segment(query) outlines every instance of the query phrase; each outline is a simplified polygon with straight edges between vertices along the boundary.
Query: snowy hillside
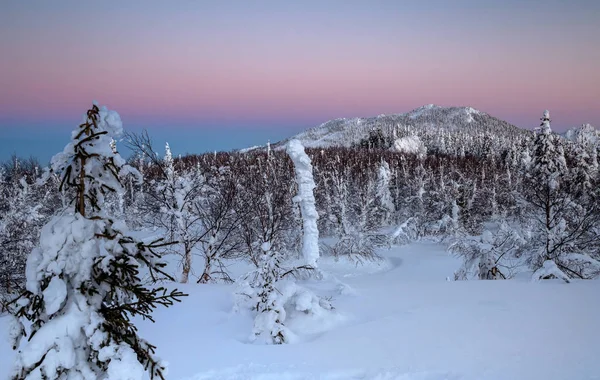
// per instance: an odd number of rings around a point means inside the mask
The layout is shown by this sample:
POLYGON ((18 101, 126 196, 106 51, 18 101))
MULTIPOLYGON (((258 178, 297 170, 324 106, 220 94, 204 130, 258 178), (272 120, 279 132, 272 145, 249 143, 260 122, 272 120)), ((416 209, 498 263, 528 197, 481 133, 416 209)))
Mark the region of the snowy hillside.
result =
POLYGON ((470 107, 443 107, 430 104, 403 114, 383 115, 367 118, 342 118, 329 121, 271 146, 275 149, 283 147, 290 139, 299 139, 304 146, 309 148, 340 147, 350 147, 358 144, 369 136, 371 130, 381 130, 383 134, 393 139, 405 136, 415 135, 427 139, 428 135, 465 133, 472 134, 494 132, 499 138, 527 133, 515 126, 470 107))
MULTIPOLYGON (((182 289, 191 294, 182 304, 156 311, 156 324, 139 321, 141 334, 159 347, 159 355, 170 363, 168 379, 177 380, 308 379, 449 380, 521 380, 542 379, 546 380, 597 379, 600 372, 597 344, 600 339, 597 318, 600 312, 600 281, 583 281, 566 284, 558 280, 533 283, 526 279, 503 281, 445 281, 461 263, 446 253, 444 247, 433 243, 422 242, 382 252, 385 263, 361 266, 324 259, 320 267, 329 274, 325 280, 305 283, 308 287, 332 298, 336 311, 333 315, 314 320, 296 314, 288 326, 298 335, 299 343, 284 345, 249 345, 249 334, 253 321, 251 314, 233 312, 233 285, 220 284, 190 285, 182 289)), ((0 379, 7 379, 14 356, 8 345, 6 318, 0 318, 0 379)))

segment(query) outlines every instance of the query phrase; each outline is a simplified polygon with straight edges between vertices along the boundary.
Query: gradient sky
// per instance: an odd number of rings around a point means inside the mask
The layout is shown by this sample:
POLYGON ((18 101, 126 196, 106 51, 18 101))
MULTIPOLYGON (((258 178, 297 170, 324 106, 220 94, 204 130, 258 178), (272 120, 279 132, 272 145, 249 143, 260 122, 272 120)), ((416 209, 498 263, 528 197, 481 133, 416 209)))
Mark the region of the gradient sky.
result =
POLYGON ((543 109, 550 109, 555 131, 587 123, 600 127, 600 1, 462 0, 267 1, 239 0, 120 1, 0 0, 0 160, 15 152, 23 157, 32 154, 46 160, 65 145, 71 132, 93 100, 121 113, 126 129, 137 132, 146 127, 160 150, 167 139, 176 153, 228 150, 281 139, 332 118, 401 113, 426 104, 471 106, 528 129, 537 126, 543 109))

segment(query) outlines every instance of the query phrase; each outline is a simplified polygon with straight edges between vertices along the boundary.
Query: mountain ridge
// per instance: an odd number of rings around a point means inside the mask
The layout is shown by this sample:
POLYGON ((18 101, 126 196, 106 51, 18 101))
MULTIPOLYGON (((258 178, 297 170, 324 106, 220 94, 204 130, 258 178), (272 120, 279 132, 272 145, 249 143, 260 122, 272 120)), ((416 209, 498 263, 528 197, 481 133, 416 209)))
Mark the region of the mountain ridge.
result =
MULTIPOLYGON (((403 148, 407 153, 424 152, 454 154, 469 154, 478 155, 492 151, 502 152, 509 142, 519 142, 532 134, 531 130, 521 128, 469 106, 459 106, 445 107, 432 104, 428 104, 404 113, 367 117, 339 118, 333 119, 277 142, 270 144, 272 150, 282 150, 291 139, 298 139, 307 148, 314 148, 370 146, 368 142, 375 131, 384 143, 377 148, 392 148, 397 146, 400 152, 403 148)), ((265 149, 265 146, 244 149, 239 152, 246 152, 265 149)))
POLYGON ((381 129, 393 122, 400 127, 416 128, 423 127, 452 129, 478 122, 475 117, 491 118, 512 128, 523 129, 469 106, 458 106, 444 107, 433 104, 429 104, 417 108, 405 113, 392 114, 388 115, 382 114, 371 117, 337 118, 326 122, 271 145, 272 148, 276 149, 284 145, 291 139, 298 139, 307 147, 316 148, 320 147, 352 145, 359 141, 348 141, 347 137, 351 137, 352 133, 348 129, 362 129, 363 135, 359 137, 365 138, 364 132, 370 129, 381 129), (349 133, 340 141, 336 132, 345 131, 349 133), (330 145, 326 143, 330 141, 330 145))

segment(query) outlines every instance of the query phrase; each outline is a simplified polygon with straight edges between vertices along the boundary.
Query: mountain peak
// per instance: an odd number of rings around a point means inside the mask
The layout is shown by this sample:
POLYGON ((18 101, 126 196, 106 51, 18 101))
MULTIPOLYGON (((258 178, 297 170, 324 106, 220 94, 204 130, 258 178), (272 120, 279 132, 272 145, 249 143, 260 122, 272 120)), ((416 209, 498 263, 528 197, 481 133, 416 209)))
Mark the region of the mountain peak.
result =
MULTIPOLYGON (((450 134, 460 134, 462 138, 469 138, 465 135, 476 134, 488 134, 512 136, 524 131, 508 123, 491 116, 470 106, 457 107, 429 104, 417 108, 405 113, 388 115, 380 115, 372 117, 339 118, 328 121, 316 127, 309 129, 283 141, 270 145, 274 149, 282 149, 287 142, 292 139, 299 139, 307 148, 342 147, 350 147, 359 146, 369 135, 374 130, 379 130, 387 141, 394 141, 399 138, 412 136, 435 145, 444 144, 443 139, 450 134)), ((432 146, 427 146, 428 149, 438 149, 432 146)))

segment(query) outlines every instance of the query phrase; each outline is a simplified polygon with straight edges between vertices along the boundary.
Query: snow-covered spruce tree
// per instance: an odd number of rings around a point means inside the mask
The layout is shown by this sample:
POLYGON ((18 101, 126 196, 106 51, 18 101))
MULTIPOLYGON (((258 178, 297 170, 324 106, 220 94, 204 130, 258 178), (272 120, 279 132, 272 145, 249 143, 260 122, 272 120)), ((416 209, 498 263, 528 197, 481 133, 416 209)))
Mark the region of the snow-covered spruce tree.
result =
POLYGON ((313 169, 310 158, 305 152, 303 146, 300 141, 294 139, 287 144, 286 151, 293 161, 296 175, 296 180, 298 187, 298 194, 292 201, 299 203, 302 217, 303 233, 302 253, 306 264, 316 269, 319 256, 319 231, 317 225, 319 216, 316 209, 315 202, 315 197, 313 191, 315 187, 315 183, 313 177, 313 169))
POLYGON ((586 198, 593 195, 595 190, 598 175, 597 144, 595 130, 590 126, 585 124, 577 130, 575 137, 573 153, 573 167, 571 177, 571 192, 577 199, 586 198))
POLYGON ((281 253, 272 250, 271 242, 264 242, 261 247, 262 251, 260 266, 258 270, 257 282, 255 286, 258 300, 256 307, 257 315, 255 320, 251 338, 252 341, 259 341, 266 344, 280 344, 287 343, 290 332, 284 325, 286 314, 284 307, 285 300, 282 293, 275 287, 277 282, 281 277, 283 273, 281 266, 281 253))
POLYGON ((534 218, 540 222, 537 231, 542 244, 531 258, 532 267, 534 271, 542 267, 545 261, 555 259, 560 253, 556 245, 565 227, 563 215, 557 213, 565 209, 568 202, 568 196, 561 186, 567 174, 567 167, 562 146, 551 130, 549 111, 544 111, 541 126, 535 139, 531 161, 527 175, 528 199, 534 210, 534 218))
POLYGON ((271 242, 266 242, 261 245, 260 265, 257 270, 256 280, 251 284, 246 283, 242 284, 242 292, 235 295, 237 299, 242 299, 241 304, 253 303, 250 308, 257 312, 250 340, 253 342, 265 344, 278 344, 293 343, 295 333, 285 326, 286 321, 299 315, 305 318, 321 317, 332 312, 333 308, 329 301, 316 295, 311 291, 300 286, 294 281, 295 275, 299 268, 288 269, 283 267, 283 257, 280 251, 274 250, 271 242))
POLYGON ((541 130, 536 136, 532 158, 526 177, 526 198, 532 209, 531 217, 534 222, 536 239, 529 262, 534 272, 534 279, 539 279, 539 276, 567 278, 591 278, 600 274, 600 263, 597 250, 600 238, 592 231, 599 222, 597 201, 585 206, 577 203, 578 197, 569 191, 568 181, 570 174, 567 166, 561 141, 551 132, 549 111, 545 111, 542 119, 541 130), (557 271, 561 271, 564 275, 556 276, 557 271))
POLYGON ((323 318, 333 311, 333 307, 329 301, 298 285, 294 280, 299 268, 284 268, 283 263, 283 257, 280 251, 274 250, 270 242, 266 242, 261 245, 262 254, 259 260, 260 264, 256 272, 257 276, 253 283, 243 282, 241 291, 236 294, 236 308, 245 305, 257 313, 254 321, 254 325, 250 338, 251 342, 266 344, 276 344, 293 343, 295 335, 285 324, 297 317, 306 318, 323 318))
POLYGON ((18 351, 13 379, 112 379, 142 379, 146 370, 151 378, 164 378, 165 366, 155 355, 155 347, 138 336, 132 317, 139 316, 152 320, 152 310, 160 305, 168 307, 185 295, 177 290, 169 291, 163 288, 147 288, 142 281, 140 272, 145 271, 154 278, 167 275, 161 269, 164 265, 154 250, 160 242, 145 243, 129 236, 125 223, 112 220, 103 210, 105 195, 122 187, 118 175, 133 171, 110 147, 111 138, 122 134, 122 124, 118 113, 94 105, 87 113, 85 120, 73 133, 71 142, 51 160, 51 170, 62 174, 61 187, 75 188, 74 210, 56 216, 43 227, 39 247, 33 250, 28 258, 26 291, 10 305, 16 318, 13 330, 14 346, 18 351))

